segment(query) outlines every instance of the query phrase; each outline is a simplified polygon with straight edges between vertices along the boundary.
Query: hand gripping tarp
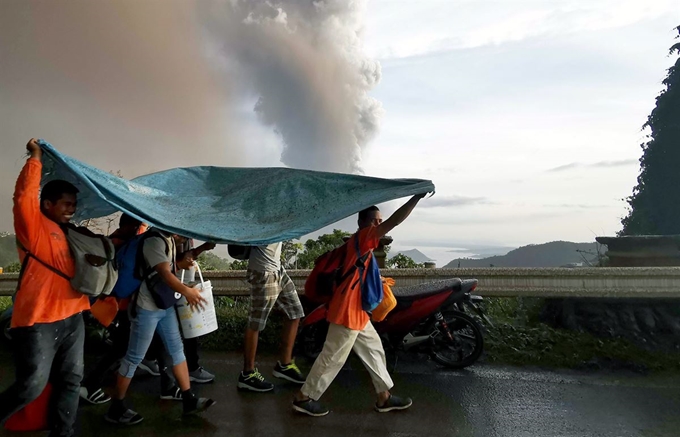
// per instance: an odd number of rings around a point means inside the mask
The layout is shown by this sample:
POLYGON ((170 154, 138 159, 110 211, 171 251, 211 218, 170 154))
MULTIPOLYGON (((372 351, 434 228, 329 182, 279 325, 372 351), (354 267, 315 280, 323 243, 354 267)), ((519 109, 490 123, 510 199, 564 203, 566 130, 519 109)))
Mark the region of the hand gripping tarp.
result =
POLYGON ((77 220, 103 217, 119 211, 123 211, 149 224, 170 232, 204 241, 260 245, 298 238, 351 215, 369 206, 403 197, 435 191, 432 181, 415 179, 387 179, 285 168, 229 168, 208 166, 172 169, 127 180, 98 169, 58 152, 54 147, 43 141, 43 182, 55 179, 63 179, 73 183, 79 190, 77 220))

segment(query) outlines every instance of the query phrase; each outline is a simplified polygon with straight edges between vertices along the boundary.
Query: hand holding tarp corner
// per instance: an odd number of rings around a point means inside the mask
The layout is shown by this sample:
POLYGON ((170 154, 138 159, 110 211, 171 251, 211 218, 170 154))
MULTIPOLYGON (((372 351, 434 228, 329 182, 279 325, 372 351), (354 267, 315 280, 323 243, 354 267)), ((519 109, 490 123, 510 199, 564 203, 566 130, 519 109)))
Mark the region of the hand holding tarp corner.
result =
POLYGON ((40 160, 42 156, 42 150, 39 143, 37 139, 33 138, 31 138, 27 144, 26 149, 28 153, 31 158, 35 158, 40 160))

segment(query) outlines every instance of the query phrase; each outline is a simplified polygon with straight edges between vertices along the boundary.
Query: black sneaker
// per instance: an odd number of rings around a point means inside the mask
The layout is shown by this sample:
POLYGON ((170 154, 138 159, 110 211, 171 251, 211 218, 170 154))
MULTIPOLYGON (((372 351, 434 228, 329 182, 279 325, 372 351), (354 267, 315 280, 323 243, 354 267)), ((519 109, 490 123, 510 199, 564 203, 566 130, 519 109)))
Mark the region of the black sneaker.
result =
POLYGON ((278 360, 273 371, 273 376, 277 378, 284 379, 294 383, 301 384, 305 383, 306 378, 297 366, 293 360, 290 364, 285 366, 281 365, 281 364, 278 360))
POLYGON ((266 381, 256 368, 248 373, 241 372, 239 376, 238 381, 237 388, 247 390, 258 392, 266 392, 274 390, 274 385, 271 383, 266 381))
POLYGON ((212 406, 216 404, 216 401, 208 398, 191 398, 193 399, 184 402, 183 413, 184 416, 197 414, 205 411, 212 406))
POLYGON ((100 388, 97 389, 90 394, 87 388, 80 386, 80 397, 88 402, 92 404, 97 405, 103 404, 111 401, 111 397, 107 394, 100 388))
POLYGON ((180 388, 176 386, 172 386, 170 389, 166 390, 165 389, 161 391, 160 399, 165 400, 171 400, 182 401, 182 393, 180 388))
POLYGON ((301 413, 309 415, 315 417, 319 417, 327 415, 329 413, 329 409, 324 406, 319 402, 311 399, 306 399, 308 400, 300 401, 294 400, 293 405, 293 410, 301 413))
POLYGON ((143 421, 143 417, 133 410, 128 408, 120 412, 116 412, 113 406, 109 410, 104 417, 106 421, 116 424, 123 425, 134 425, 139 423, 143 421))
POLYGON ((381 406, 375 405, 375 410, 382 413, 396 410, 404 410, 409 408, 412 404, 411 398, 401 398, 397 396, 390 395, 386 402, 381 406))

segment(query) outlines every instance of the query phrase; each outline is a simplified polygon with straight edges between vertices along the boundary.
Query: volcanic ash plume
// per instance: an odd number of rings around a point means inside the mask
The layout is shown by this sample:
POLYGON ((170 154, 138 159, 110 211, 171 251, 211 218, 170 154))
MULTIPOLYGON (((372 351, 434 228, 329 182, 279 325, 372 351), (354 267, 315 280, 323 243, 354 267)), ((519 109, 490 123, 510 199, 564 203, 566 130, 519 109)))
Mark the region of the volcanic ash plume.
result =
POLYGON ((270 126, 281 135, 284 145, 282 160, 284 164, 294 167, 343 172, 360 172, 361 152, 377 131, 383 107, 367 93, 380 81, 380 64, 362 54, 361 21, 365 1, 335 0, 316 1, 290 0, 273 1, 257 0, 234 0, 227 3, 214 3, 202 11, 212 43, 221 64, 257 97, 254 109, 263 123, 270 126))

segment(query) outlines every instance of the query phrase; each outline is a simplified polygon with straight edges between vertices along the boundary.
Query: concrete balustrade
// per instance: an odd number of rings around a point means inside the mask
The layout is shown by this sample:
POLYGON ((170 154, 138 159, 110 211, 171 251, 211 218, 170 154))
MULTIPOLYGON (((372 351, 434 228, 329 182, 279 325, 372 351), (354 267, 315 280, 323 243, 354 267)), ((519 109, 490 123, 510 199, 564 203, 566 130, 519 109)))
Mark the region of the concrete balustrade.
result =
MULTIPOLYGON (((680 297, 680 267, 625 267, 621 268, 472 268, 450 269, 382 269, 383 276, 395 278, 397 288, 445 278, 458 277, 462 279, 475 278, 480 281, 476 293, 487 297, 545 297, 674 298, 680 297)), ((245 279, 246 271, 221 271, 219 272, 205 272, 204 276, 211 281, 216 296, 248 296, 249 286, 245 279)), ((18 274, 0 274, 0 296, 10 296, 15 291, 18 274)), ((297 286, 300 293, 304 294, 304 282, 310 270, 289 270, 289 274, 297 286)))

